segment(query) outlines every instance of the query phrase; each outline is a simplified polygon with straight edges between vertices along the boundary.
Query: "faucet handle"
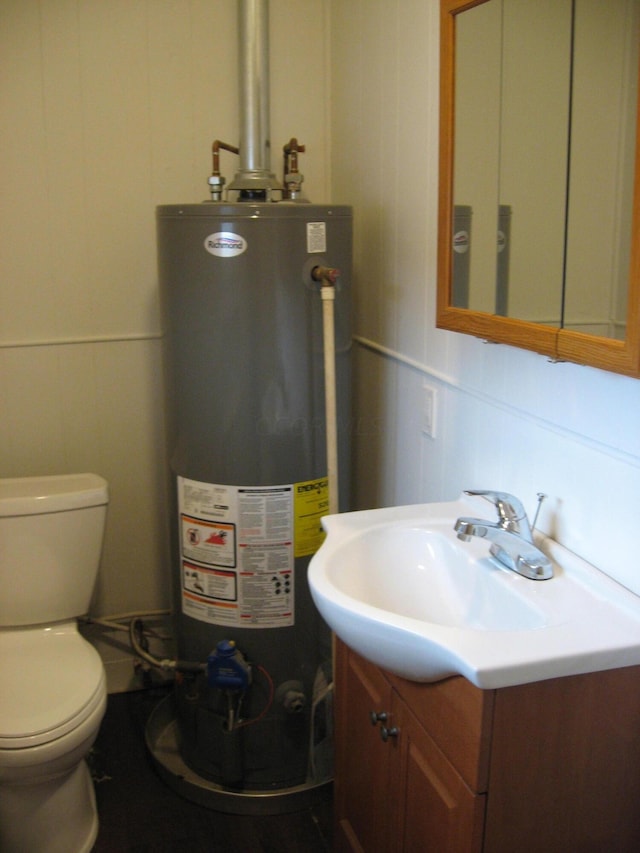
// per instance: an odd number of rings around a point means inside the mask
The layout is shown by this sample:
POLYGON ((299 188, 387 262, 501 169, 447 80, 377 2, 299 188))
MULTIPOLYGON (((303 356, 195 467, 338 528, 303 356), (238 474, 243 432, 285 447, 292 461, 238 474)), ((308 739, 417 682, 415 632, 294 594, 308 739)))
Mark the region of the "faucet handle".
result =
POLYGON ((499 517, 501 521, 508 522, 519 521, 526 517, 526 513, 520 500, 513 495, 505 492, 490 490, 465 490, 465 494, 471 496, 482 496, 491 502, 496 508, 499 517))

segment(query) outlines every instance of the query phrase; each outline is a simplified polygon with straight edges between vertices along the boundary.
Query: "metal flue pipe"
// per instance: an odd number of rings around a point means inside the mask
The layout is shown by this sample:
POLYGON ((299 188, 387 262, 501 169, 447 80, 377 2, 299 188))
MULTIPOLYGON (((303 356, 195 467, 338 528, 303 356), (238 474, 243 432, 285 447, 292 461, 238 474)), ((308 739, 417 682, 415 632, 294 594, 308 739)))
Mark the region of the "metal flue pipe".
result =
POLYGON ((269 120, 270 103, 269 92, 269 19, 268 0, 240 0, 238 9, 240 121, 240 168, 228 189, 265 191, 271 189, 281 189, 281 185, 270 170, 270 150, 271 146, 269 120))

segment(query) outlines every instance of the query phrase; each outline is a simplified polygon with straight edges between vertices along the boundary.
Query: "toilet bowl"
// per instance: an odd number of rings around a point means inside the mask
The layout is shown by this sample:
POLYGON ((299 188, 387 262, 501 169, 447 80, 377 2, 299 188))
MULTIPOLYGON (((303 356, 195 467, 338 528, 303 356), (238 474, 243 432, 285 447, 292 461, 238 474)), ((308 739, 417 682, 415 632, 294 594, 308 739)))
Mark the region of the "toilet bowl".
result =
POLYGON ((106 678, 99 654, 79 633, 76 617, 87 611, 98 569, 108 496, 106 482, 93 474, 70 476, 0 480, 0 725, 0 850, 4 853, 89 853, 97 836, 98 822, 93 784, 85 759, 95 739, 106 708, 106 678))

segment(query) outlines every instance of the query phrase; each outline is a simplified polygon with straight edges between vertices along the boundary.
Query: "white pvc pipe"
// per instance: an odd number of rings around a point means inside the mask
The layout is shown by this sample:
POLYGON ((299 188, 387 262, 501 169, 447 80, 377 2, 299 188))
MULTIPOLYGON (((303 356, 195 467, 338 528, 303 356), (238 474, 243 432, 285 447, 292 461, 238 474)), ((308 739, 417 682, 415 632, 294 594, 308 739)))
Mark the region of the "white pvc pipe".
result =
POLYGON ((334 314, 335 290, 334 286, 322 283, 321 294, 323 302, 323 335, 324 357, 325 389, 326 437, 327 470, 329 489, 329 514, 335 514, 339 512, 339 485, 336 394, 335 343, 334 314))

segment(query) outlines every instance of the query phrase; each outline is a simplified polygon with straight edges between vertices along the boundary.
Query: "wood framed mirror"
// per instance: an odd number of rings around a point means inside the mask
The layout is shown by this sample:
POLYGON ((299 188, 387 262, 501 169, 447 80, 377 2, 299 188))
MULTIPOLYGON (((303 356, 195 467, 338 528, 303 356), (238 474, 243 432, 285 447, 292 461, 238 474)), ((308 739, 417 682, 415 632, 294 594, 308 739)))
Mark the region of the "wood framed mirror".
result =
POLYGON ((571 361, 640 378, 640 146, 639 142, 640 0, 441 0, 440 161, 437 327, 535 351, 560 361, 571 361))

